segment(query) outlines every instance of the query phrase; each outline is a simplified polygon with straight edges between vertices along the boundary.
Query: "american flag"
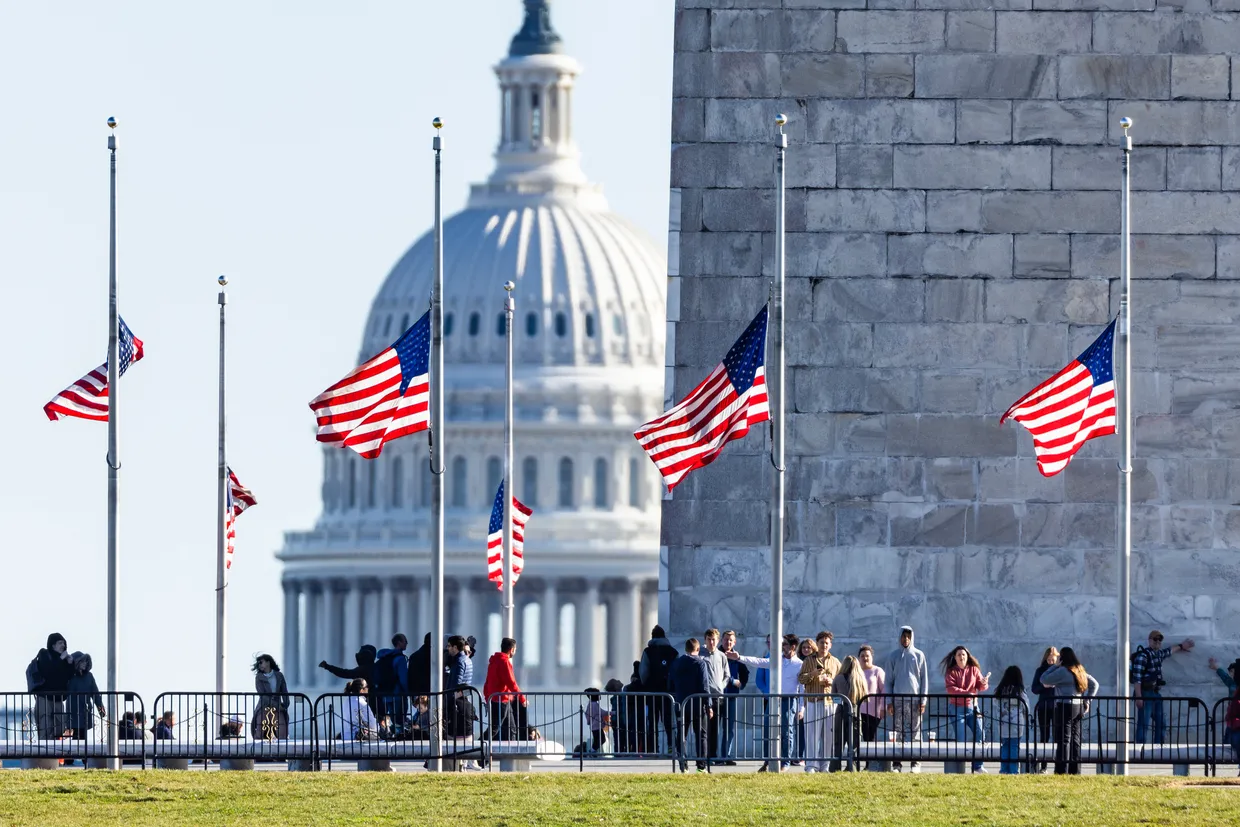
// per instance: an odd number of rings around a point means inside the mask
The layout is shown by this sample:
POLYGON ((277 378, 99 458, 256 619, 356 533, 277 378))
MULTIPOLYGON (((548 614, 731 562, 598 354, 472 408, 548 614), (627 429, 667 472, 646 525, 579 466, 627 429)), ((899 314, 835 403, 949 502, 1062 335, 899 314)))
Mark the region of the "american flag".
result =
POLYGON ((1113 364, 1113 352, 1115 324, 1114 320, 1083 353, 1059 372, 1016 401, 1001 418, 1000 425, 1010 417, 1023 425, 1032 433, 1039 472, 1048 477, 1060 473, 1087 440, 1116 433, 1117 413, 1113 364))
POLYGON ((235 519, 250 506, 256 505, 256 500, 250 490, 241 485, 235 473, 228 467, 228 482, 225 488, 226 494, 226 502, 224 514, 225 528, 225 568, 230 570, 235 548, 235 519))
POLYGON ((350 373, 310 402, 310 407, 316 414, 318 428, 317 441, 342 444, 368 459, 378 457, 386 441, 429 429, 429 359, 430 315, 429 310, 391 346, 350 373))
MULTIPOLYGON (((106 362, 102 365, 91 371, 64 390, 43 407, 49 420, 55 421, 63 417, 73 417, 107 422, 109 405, 107 377, 108 366, 106 362)), ((131 364, 142 359, 144 354, 143 342, 135 337, 125 323, 120 318, 118 343, 119 359, 119 374, 123 375, 131 364)))
MULTIPOLYGON (((503 556, 502 552, 503 534, 503 507, 504 485, 501 481, 495 498, 488 529, 487 549, 488 579, 495 582, 498 589, 503 589, 503 556)), ((524 528, 533 511, 514 497, 512 499, 512 520, 513 524, 512 553, 513 585, 515 585, 523 569, 523 554, 524 528)))
POLYGON ((638 442, 655 463, 670 491, 691 471, 715 461, 729 441, 743 437, 753 425, 770 419, 764 376, 764 355, 769 308, 765 305, 712 373, 677 405, 634 432, 638 442))

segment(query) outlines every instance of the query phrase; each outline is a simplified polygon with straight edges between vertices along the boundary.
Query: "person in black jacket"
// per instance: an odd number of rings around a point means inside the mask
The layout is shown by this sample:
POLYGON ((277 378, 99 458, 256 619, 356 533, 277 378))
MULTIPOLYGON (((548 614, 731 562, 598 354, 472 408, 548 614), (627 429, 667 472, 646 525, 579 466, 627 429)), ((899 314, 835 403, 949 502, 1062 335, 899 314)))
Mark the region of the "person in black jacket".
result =
MULTIPOLYGON (((355 654, 356 668, 347 668, 334 666, 323 660, 318 666, 333 675, 344 680, 363 679, 370 685, 375 685, 375 667, 377 651, 373 645, 363 644, 355 654)), ((379 697, 377 693, 368 693, 367 702, 373 712, 378 713, 379 697)))
POLYGON ((39 693, 35 696, 36 727, 40 739, 60 739, 68 727, 64 704, 69 680, 73 676, 74 669, 65 638, 56 632, 47 637, 47 646, 39 651, 35 659, 36 686, 32 687, 39 693))
POLYGON ((703 759, 708 753, 708 728, 712 712, 708 697, 710 681, 705 661, 698 656, 699 642, 695 637, 686 641, 684 654, 676 658, 668 671, 668 689, 683 710, 683 727, 677 738, 677 750, 679 754, 681 772, 687 771, 686 750, 689 731, 694 734, 696 745, 696 766, 699 772, 705 771, 706 765, 703 759))
MULTIPOLYGON (((1031 689, 1036 695, 1037 699, 1034 711, 1040 737, 1038 743, 1043 744, 1051 743, 1051 732, 1055 706, 1055 693, 1053 688, 1045 687, 1042 683, 1042 677, 1047 670, 1059 663, 1059 650, 1051 645, 1045 651, 1041 662, 1033 674, 1031 689)), ((1046 772, 1049 764, 1045 761, 1030 761, 1026 772, 1046 772)))
POLYGON ((423 645, 409 656, 408 671, 409 692, 413 695, 428 695, 430 691, 431 663, 431 633, 425 633, 423 645))
MULTIPOLYGON (((660 625, 655 625, 652 630, 651 638, 644 650, 639 663, 639 677, 645 693, 666 693, 669 689, 667 683, 670 666, 679 654, 660 625)), ((651 751, 658 751, 658 730, 661 721, 666 737, 666 747, 669 752, 674 751, 675 740, 672 733, 674 717, 671 702, 657 697, 647 696, 646 737, 651 751)))
POLYGON ((104 719, 105 711, 103 700, 92 671, 92 658, 88 653, 75 652, 71 657, 75 672, 68 682, 68 725, 73 731, 73 737, 78 740, 86 740, 88 731, 95 725, 91 707, 93 703, 100 719, 104 719))

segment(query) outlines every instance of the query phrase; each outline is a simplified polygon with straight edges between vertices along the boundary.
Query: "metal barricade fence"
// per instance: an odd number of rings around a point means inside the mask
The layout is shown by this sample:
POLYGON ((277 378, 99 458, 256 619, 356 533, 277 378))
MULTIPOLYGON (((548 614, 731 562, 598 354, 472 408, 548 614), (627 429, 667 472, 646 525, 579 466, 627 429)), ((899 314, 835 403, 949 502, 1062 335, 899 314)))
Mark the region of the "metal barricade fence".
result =
POLYGON ((357 761, 361 767, 384 768, 392 761, 413 760, 485 761, 487 753, 485 711, 477 688, 467 686, 435 694, 414 696, 387 695, 373 699, 373 706, 367 696, 332 693, 319 695, 314 704, 319 759, 331 767, 332 761, 357 761))
POLYGON ((492 762, 499 761, 501 769, 527 769, 531 760, 549 761, 576 760, 579 769, 584 769, 586 761, 615 760, 673 760, 678 709, 673 697, 665 693, 640 693, 530 692, 521 694, 525 702, 510 693, 499 693, 488 698, 489 744, 492 762))
MULTIPOLYGON (((1211 761, 1211 717, 1207 705, 1199 699, 1188 697, 1161 697, 1142 700, 1144 709, 1137 707, 1137 699, 1112 696, 1098 696, 1088 700, 1088 710, 1083 712, 1080 762, 1114 766, 1118 761, 1118 744, 1126 739, 1128 743, 1128 764, 1170 764, 1183 774, 1195 763, 1207 767, 1211 761), (1128 714, 1124 715, 1125 700, 1128 714)), ((1068 709, 1068 716, 1075 715, 1075 710, 1068 709)))
POLYGON ((1227 730, 1227 709, 1233 698, 1222 698, 1215 703, 1210 716, 1211 722, 1211 749, 1210 772, 1217 777, 1219 764, 1228 765, 1240 764, 1240 729, 1233 733, 1227 730))
POLYGON ((152 707, 153 740, 149 751, 157 765, 182 766, 191 761, 206 763, 209 759, 230 762, 275 761, 313 761, 316 756, 316 737, 313 704, 306 695, 298 693, 279 694, 227 692, 171 692, 158 695, 152 707))
POLYGON ((66 763, 81 760, 84 764, 105 766, 109 757, 145 767, 147 743, 142 734, 142 723, 145 719, 145 709, 141 696, 131 692, 71 693, 12 692, 0 694, 0 758, 58 763, 63 759, 66 763), (114 727, 117 731, 117 753, 109 750, 109 734, 114 727), (116 720, 110 720, 107 713, 114 706, 116 720))
POLYGON ((857 723, 858 744, 857 757, 865 769, 878 770, 901 767, 907 761, 911 768, 923 761, 944 762, 946 771, 963 772, 967 763, 979 771, 985 762, 1000 762, 1000 772, 1021 772, 1029 759, 1034 719, 1027 704, 1019 697, 998 698, 992 695, 968 696, 967 703, 960 703, 966 696, 938 694, 934 695, 884 695, 867 697, 860 705, 857 723))
POLYGON ((804 766, 806 770, 823 772, 854 768, 856 748, 855 708, 847 696, 836 694, 808 695, 771 695, 739 694, 735 695, 692 695, 680 703, 679 718, 681 726, 677 740, 677 757, 683 772, 691 760, 700 768, 708 771, 714 766, 743 762, 763 762, 771 760, 778 742, 781 767, 804 766))

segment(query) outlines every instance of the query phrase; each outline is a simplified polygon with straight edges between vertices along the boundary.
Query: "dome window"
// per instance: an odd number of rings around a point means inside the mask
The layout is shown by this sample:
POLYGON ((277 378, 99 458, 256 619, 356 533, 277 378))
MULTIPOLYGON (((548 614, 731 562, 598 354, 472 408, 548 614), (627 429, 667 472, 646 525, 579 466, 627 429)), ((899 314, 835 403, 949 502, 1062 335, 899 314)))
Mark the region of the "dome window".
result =
POLYGON ((496 333, 500 336, 504 336, 506 331, 506 322, 504 312, 497 315, 496 333))
POLYGON ((537 335, 538 331, 538 315, 534 312, 527 313, 526 322, 526 328, 527 336, 533 337, 537 335))
POLYGON ((401 325, 400 331, 403 335, 404 332, 408 330, 410 322, 410 317, 408 313, 403 315, 401 325))
POLYGON ((573 463, 570 458, 565 457, 560 460, 558 478, 558 505, 562 508, 573 508, 574 474, 573 463))
POLYGON ((613 327, 615 335, 623 335, 624 329, 624 325, 622 317, 616 314, 613 318, 613 327))
POLYGON ((480 330, 480 314, 477 312, 473 312, 470 316, 468 326, 469 335, 472 337, 477 336, 480 330))
POLYGON ((453 330, 454 314, 450 312, 444 316, 443 329, 443 336, 450 336, 453 330))
POLYGON ((384 329, 383 334, 385 337, 390 335, 393 318, 390 314, 386 319, 384 325, 384 329))
POLYGON ((527 506, 533 507, 538 505, 537 491, 538 487, 538 465, 535 457, 527 457, 523 460, 522 469, 522 498, 527 506))
POLYGON ((595 326, 593 314, 587 313, 585 316, 585 333, 588 338, 593 338, 595 335, 595 326))
POLYGON ((567 318, 564 312, 557 312, 555 319, 555 332, 557 336, 562 338, 567 335, 567 318))

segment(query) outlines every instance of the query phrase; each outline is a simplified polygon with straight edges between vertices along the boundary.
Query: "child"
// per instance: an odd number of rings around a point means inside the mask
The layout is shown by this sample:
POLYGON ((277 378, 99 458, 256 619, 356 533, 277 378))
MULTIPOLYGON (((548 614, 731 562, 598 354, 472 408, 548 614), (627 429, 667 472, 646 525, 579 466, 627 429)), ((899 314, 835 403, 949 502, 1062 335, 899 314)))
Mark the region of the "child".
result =
POLYGON ((1019 774, 1019 762, 1018 758, 1021 753, 1021 742, 1025 739, 1028 725, 1028 700, 1023 688, 1024 684, 1023 676, 1018 666, 1012 665, 1007 668, 995 692, 998 707, 1001 767, 1000 774, 1019 774))
POLYGON ((600 703, 600 690, 595 687, 589 687, 585 691, 589 701, 585 711, 586 720, 591 732, 591 751, 595 753, 601 752, 603 747, 606 743, 606 729, 610 723, 610 715, 604 712, 600 703))
POLYGON ((414 701, 414 708, 410 720, 409 731, 411 740, 429 740, 431 727, 429 705, 429 698, 425 695, 418 695, 414 701))

